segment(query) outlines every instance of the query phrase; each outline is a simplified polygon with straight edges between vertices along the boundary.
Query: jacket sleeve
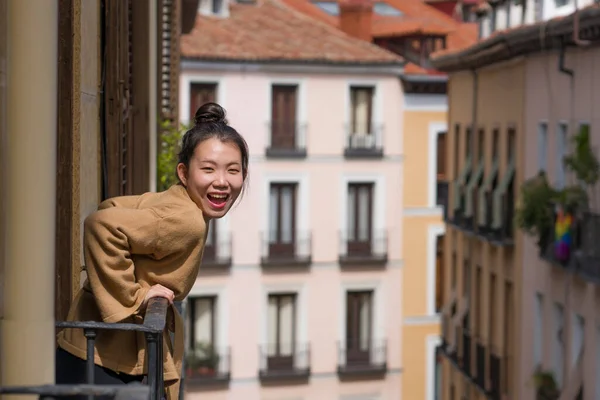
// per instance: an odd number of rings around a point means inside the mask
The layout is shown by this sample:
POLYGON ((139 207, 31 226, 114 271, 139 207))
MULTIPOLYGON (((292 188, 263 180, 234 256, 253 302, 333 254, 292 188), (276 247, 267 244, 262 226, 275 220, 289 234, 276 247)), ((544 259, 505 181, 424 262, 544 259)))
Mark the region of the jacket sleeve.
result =
POLYGON ((119 322, 136 314, 149 288, 141 286, 136 279, 132 254, 149 255, 154 253, 158 239, 158 229, 161 218, 151 209, 132 209, 116 207, 110 207, 99 210, 87 217, 84 223, 84 253, 88 279, 103 321, 109 323, 119 322))

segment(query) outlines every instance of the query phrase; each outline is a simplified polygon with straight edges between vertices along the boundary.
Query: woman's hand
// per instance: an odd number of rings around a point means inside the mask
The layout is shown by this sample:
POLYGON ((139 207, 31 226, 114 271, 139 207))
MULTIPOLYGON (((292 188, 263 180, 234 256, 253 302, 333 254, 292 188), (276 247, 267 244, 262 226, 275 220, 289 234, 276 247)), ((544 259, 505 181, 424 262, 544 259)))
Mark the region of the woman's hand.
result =
POLYGON ((162 297, 168 300, 170 304, 173 304, 174 296, 174 292, 171 290, 159 284, 154 284, 148 291, 140 308, 144 310, 148 303, 149 299, 157 297, 162 297))

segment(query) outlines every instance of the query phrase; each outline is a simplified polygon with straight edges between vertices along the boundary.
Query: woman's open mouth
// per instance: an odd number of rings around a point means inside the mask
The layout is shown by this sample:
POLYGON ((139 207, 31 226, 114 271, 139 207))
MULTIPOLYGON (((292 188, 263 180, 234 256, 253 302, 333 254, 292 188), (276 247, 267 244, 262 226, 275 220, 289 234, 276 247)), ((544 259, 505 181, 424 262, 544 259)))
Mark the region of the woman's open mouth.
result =
POLYGON ((211 194, 207 194, 207 199, 212 208, 219 210, 224 208, 226 204, 229 197, 229 195, 224 193, 221 194, 217 193, 213 193, 211 194))

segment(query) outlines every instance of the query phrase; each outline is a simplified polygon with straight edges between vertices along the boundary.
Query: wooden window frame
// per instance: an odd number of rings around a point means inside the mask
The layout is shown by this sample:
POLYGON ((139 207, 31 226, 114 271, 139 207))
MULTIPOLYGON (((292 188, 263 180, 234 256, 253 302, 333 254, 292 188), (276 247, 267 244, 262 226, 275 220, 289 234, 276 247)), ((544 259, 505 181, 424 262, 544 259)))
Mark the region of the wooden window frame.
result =
POLYGON ((270 132, 271 136, 271 148, 278 149, 293 150, 297 148, 298 130, 298 104, 299 84, 273 84, 271 87, 271 128, 270 132))
POLYGON ((350 101, 351 135, 355 135, 357 131, 356 111, 357 105, 357 96, 360 91, 366 91, 369 96, 368 110, 367 123, 368 130, 367 131, 367 135, 371 135, 374 134, 373 123, 374 98, 375 94, 375 87, 366 85, 352 85, 350 88, 350 101))
POLYGON ((274 191, 276 192, 277 198, 277 212, 276 223, 275 240, 272 240, 272 232, 268 232, 269 256, 271 257, 286 256, 292 256, 295 254, 296 246, 297 213, 298 199, 298 183, 280 183, 274 182, 270 184, 269 195, 269 202, 274 191), (282 227, 283 223, 282 213, 283 195, 283 191, 285 188, 292 189, 292 197, 291 218, 292 222, 291 231, 291 239, 289 243, 283 242, 283 231, 282 227))
POLYGON ((439 132, 436 136, 436 140, 437 172, 437 180, 443 180, 447 179, 446 163, 447 147, 448 138, 447 132, 443 131, 444 132, 439 132))
POLYGON ((288 292, 290 293, 273 293, 268 295, 268 307, 270 307, 271 299, 277 299, 277 315, 275 339, 275 343, 269 343, 269 346, 274 344, 274 354, 268 353, 267 360, 267 370, 289 370, 294 368, 294 362, 296 350, 297 324, 297 317, 298 297, 296 293, 288 292), (291 355, 285 355, 281 354, 281 346, 282 346, 280 326, 281 310, 282 308, 281 303, 283 299, 289 297, 292 299, 293 311, 291 328, 292 332, 291 355))
POLYGON ((372 350, 373 330, 374 294, 374 290, 347 290, 346 296, 346 364, 368 364, 370 361, 370 355, 372 350), (360 302, 363 297, 367 299, 369 306, 367 349, 361 349, 360 343, 363 338, 360 337, 361 327, 361 320, 359 315, 361 303, 360 302))
POLYGON ((348 184, 348 197, 354 197, 354 226, 348 226, 347 249, 349 255, 370 255, 372 251, 372 245, 374 233, 373 221, 374 203, 374 183, 370 182, 353 182, 348 184), (367 208, 368 212, 367 227, 367 236, 366 240, 361 240, 360 237, 361 237, 359 228, 360 212, 361 207, 359 193, 361 189, 367 189, 368 193, 368 204, 367 208), (354 240, 351 239, 353 236, 354 240))
POLYGON ((192 82, 189 87, 190 93, 190 123, 193 124, 194 122, 194 117, 198 109, 203 105, 209 102, 217 102, 217 98, 218 84, 211 82, 192 82))

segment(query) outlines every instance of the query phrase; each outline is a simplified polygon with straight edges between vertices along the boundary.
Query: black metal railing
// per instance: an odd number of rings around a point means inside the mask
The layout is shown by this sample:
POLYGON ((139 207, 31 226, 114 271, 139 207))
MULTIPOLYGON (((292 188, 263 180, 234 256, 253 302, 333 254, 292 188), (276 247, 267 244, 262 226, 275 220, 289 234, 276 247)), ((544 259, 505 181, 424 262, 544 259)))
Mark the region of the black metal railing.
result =
POLYGON ((259 378, 262 380, 277 380, 306 379, 310 376, 311 364, 311 357, 310 344, 306 343, 274 343, 260 346, 259 351, 260 357, 259 378))
POLYGON ((266 153, 267 157, 287 158, 300 158, 305 157, 307 153, 306 148, 306 136, 307 124, 300 124, 293 120, 289 121, 284 120, 282 121, 271 121, 267 123, 268 131, 268 141, 266 149, 266 153))
POLYGON ((47 385, 27 387, 0 387, 0 394, 35 394, 43 398, 58 396, 68 396, 85 395, 90 399, 102 395, 111 396, 116 399, 140 399, 159 400, 163 398, 164 390, 163 363, 163 331, 165 330, 168 301, 163 298, 153 298, 148 301, 143 324, 125 323, 107 323, 91 321, 79 321, 57 322, 56 327, 60 329, 68 328, 83 329, 87 342, 86 373, 88 383, 69 385, 65 384, 57 385, 47 385), (94 378, 95 362, 94 364, 95 342, 97 332, 103 330, 113 330, 141 332, 145 334, 147 343, 147 384, 119 386, 94 385, 94 378))
POLYGON ((438 179, 436 185, 436 205, 437 205, 443 208, 443 212, 444 220, 447 219, 449 195, 448 181, 438 179))
POLYGON ((340 242, 339 261, 342 266, 359 265, 383 265, 387 263, 388 257, 388 236, 386 230, 372 231, 374 230, 364 231, 350 230, 346 232, 340 232, 340 242))
POLYGON ((500 400, 501 392, 502 359, 496 350, 490 348, 489 355, 489 386, 487 391, 489 394, 491 400, 500 400))
POLYGON ((462 350, 461 365, 462 369, 466 376, 471 377, 471 336, 469 330, 463 327, 462 332, 462 350))
POLYGON ((582 218, 578 222, 579 227, 575 231, 576 244, 578 248, 576 254, 577 272, 584 278, 600 284, 600 246, 598 246, 598 239, 600 236, 600 215, 592 212, 584 212, 582 218))
POLYGON ((295 231, 281 232, 271 232, 261 233, 261 266, 309 266, 312 260, 312 233, 309 231, 305 232, 295 231))
POLYGON ((372 124, 368 133, 355 133, 352 128, 348 126, 346 136, 344 153, 345 157, 355 158, 383 157, 383 138, 384 130, 383 125, 372 124))
POLYGON ((475 352, 475 384, 481 389, 485 391, 486 385, 486 349, 485 345, 481 341, 479 338, 476 343, 475 352))
POLYGON ((204 250, 202 262, 202 268, 226 268, 231 266, 232 262, 232 244, 231 235, 226 238, 218 238, 215 243, 206 243, 204 250))
POLYGON ((230 381, 231 373, 231 351, 229 347, 221 348, 211 346, 208 351, 201 351, 189 350, 186 355, 185 367, 186 373, 185 375, 187 383, 191 385, 200 384, 225 383, 230 381))
POLYGON ((362 340, 342 342, 339 343, 338 362, 338 374, 349 374, 351 375, 360 374, 384 373, 387 369, 387 340, 382 339, 380 340, 362 340))

